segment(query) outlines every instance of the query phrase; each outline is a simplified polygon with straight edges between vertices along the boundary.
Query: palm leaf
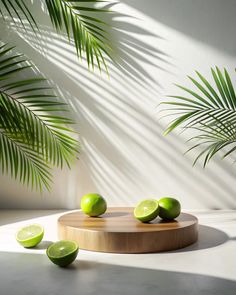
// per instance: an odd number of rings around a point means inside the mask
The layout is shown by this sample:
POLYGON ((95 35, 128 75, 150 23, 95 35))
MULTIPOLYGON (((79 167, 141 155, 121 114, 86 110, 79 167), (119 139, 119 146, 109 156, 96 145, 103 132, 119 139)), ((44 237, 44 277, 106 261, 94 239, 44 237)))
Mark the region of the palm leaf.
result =
MULTIPOLYGON (((95 15, 99 14, 102 15, 110 12, 111 10, 93 7, 95 4, 101 2, 106 2, 107 1, 91 0, 77 0, 73 1, 67 0, 45 0, 51 21, 58 33, 65 30, 69 41, 73 40, 76 49, 77 55, 81 58, 85 55, 89 69, 94 67, 96 63, 100 71, 102 70, 102 64, 107 72, 106 57, 112 59, 111 53, 112 47, 109 41, 107 30, 106 31, 107 24, 95 15)), ((19 20, 25 29, 25 22, 29 23, 34 32, 37 32, 38 26, 36 21, 24 1, 25 0, 0 0, 0 13, 5 20, 4 14, 8 14, 15 23, 15 18, 19 20)))
POLYGON ((0 164, 2 168, 2 172, 8 172, 13 176, 20 179, 24 183, 41 190, 43 186, 49 188, 51 180, 50 170, 52 165, 63 167, 65 162, 68 166, 76 159, 78 151, 78 142, 69 135, 72 131, 68 126, 74 123, 70 118, 61 117, 57 112, 68 111, 67 105, 63 102, 59 101, 45 79, 41 77, 35 77, 28 79, 17 79, 19 73, 25 71, 31 71, 32 65, 24 58, 18 54, 10 54, 11 49, 5 44, 0 47, 0 148, 0 164))
POLYGON ((0 157, 1 169, 2 173, 10 173, 11 177, 18 179, 24 184, 30 185, 38 190, 42 191, 44 185, 48 190, 50 189, 51 175, 49 166, 41 155, 33 150, 31 147, 26 144, 27 140, 19 136, 15 136, 11 132, 3 131, 4 127, 0 125, 1 126, 0 137, 0 157))
POLYGON ((173 101, 164 102, 164 104, 172 106, 172 114, 175 118, 170 123, 165 132, 166 135, 171 132, 182 124, 183 131, 193 129, 199 133, 190 139, 199 142, 188 150, 189 151, 204 145, 206 146, 196 159, 194 163, 204 156, 204 160, 203 165, 205 166, 215 154, 221 150, 225 150, 229 146, 233 145, 228 151, 224 152, 223 158, 231 154, 236 150, 235 146, 236 138, 236 97, 234 88, 229 74, 227 70, 222 71, 217 67, 211 70, 212 75, 215 85, 211 85, 205 77, 198 72, 196 72, 200 82, 193 78, 189 77, 197 90, 193 90, 179 85, 176 85, 187 94, 185 96, 175 95, 169 97, 176 99, 173 101))
POLYGON ((82 58, 84 52, 85 54, 88 66, 94 68, 95 60, 100 71, 102 63, 107 71, 105 56, 112 58, 110 53, 111 51, 111 47, 104 25, 105 23, 98 18, 89 16, 93 14, 109 13, 108 9, 94 8, 94 6, 88 5, 88 3, 95 4, 102 1, 95 0, 81 1, 55 0, 45 0, 52 23, 58 32, 65 29, 69 40, 73 37, 74 42, 78 56, 82 58))
POLYGON ((202 157, 204 156, 204 161, 203 163, 204 167, 217 152, 224 149, 229 146, 231 148, 226 151, 223 151, 223 158, 228 156, 235 151, 236 145, 235 146, 236 140, 236 125, 232 125, 228 122, 222 121, 219 120, 217 125, 212 126, 204 125, 196 129, 200 132, 200 135, 195 136, 190 139, 195 140, 199 143, 192 147, 189 151, 194 149, 199 146, 206 146, 204 150, 200 153, 196 159, 195 158, 194 164, 202 157), (232 147, 233 144, 233 149, 232 147))

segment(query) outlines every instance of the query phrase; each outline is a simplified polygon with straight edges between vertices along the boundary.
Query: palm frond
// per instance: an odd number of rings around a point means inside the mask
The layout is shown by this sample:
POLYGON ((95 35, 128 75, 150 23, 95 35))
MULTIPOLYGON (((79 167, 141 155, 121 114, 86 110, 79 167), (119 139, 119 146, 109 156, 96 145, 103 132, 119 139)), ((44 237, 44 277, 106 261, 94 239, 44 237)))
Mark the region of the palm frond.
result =
POLYGON ((76 159, 78 151, 78 142, 69 134, 74 131, 68 126, 74 123, 71 119, 62 116, 57 112, 68 111, 67 105, 63 102, 59 101, 44 78, 40 77, 35 77, 28 79, 18 79, 16 73, 30 71, 32 65, 23 56, 16 54, 9 54, 12 49, 5 44, 0 47, 0 139, 1 143, 0 156, 0 163, 3 172, 8 172, 15 177, 32 186, 40 189, 44 186, 48 189, 51 177, 49 168, 53 165, 63 167, 65 162, 68 166, 76 159))
MULTIPOLYGON (((107 26, 109 25, 96 16, 106 13, 112 12, 108 9, 94 7, 94 4, 101 2, 105 2, 107 1, 93 0, 77 0, 73 1, 69 0, 45 0, 51 21, 57 32, 61 32, 65 30, 69 41, 73 40, 77 54, 81 58, 85 56, 87 61, 88 67, 94 69, 95 65, 96 64, 101 72, 103 64, 108 74, 106 62, 106 57, 113 59, 111 54, 112 48, 108 37, 107 26)), ((29 23, 34 32, 37 32, 38 28, 37 22, 31 13, 24 0, 0 0, 0 13, 5 20, 5 14, 9 15, 14 22, 17 18, 21 23, 25 29, 25 22, 29 23)))
POLYGON ((229 156, 235 149, 236 145, 236 125, 231 125, 230 122, 218 120, 218 124, 213 126, 202 124, 202 127, 193 127, 200 133, 197 135, 192 137, 191 140, 194 140, 198 142, 198 144, 190 148, 187 152, 196 148, 199 146, 205 147, 205 149, 198 155, 193 164, 195 164, 198 160, 204 156, 203 166, 205 167, 206 165, 215 154, 221 150, 223 150, 223 158, 229 156), (229 148, 226 150, 224 149, 229 148))
POLYGON ((15 18, 17 18, 25 29, 25 21, 29 23, 29 24, 33 30, 34 31, 38 29, 38 27, 35 19, 31 13, 24 0, 0 0, 0 13, 5 20, 5 18, 6 13, 15 23, 15 18))
POLYGON ((49 191, 50 187, 51 178, 50 167, 45 161, 42 155, 38 153, 28 145, 26 144, 27 140, 20 135, 16 136, 11 132, 4 130, 3 126, 0 125, 0 158, 1 172, 10 174, 12 178, 18 179, 24 184, 30 185, 31 187, 36 189, 42 191, 44 185, 49 191))
POLYGON ((204 76, 197 72, 196 73, 200 81, 190 77, 189 78, 197 89, 196 92, 190 89, 179 85, 176 86, 185 92, 185 96, 174 95, 169 97, 176 99, 173 101, 164 102, 164 104, 172 106, 172 113, 175 117, 170 123, 165 131, 165 135, 171 132, 182 124, 183 131, 191 129, 196 130, 198 134, 190 139, 199 141, 195 146, 191 147, 189 150, 205 145, 205 149, 199 154, 194 163, 205 155, 204 162, 204 166, 208 163, 211 158, 219 151, 227 147, 231 146, 229 150, 225 152, 223 157, 226 157, 236 150, 235 146, 236 140, 236 97, 234 88, 229 74, 227 70, 222 71, 217 67, 211 70, 212 75, 215 85, 211 85, 204 76))
POLYGON ((65 29, 69 40, 73 37, 74 42, 77 54, 80 58, 85 54, 88 66, 94 68, 95 62, 101 72, 101 65, 103 64, 107 72, 107 67, 105 59, 106 56, 112 59, 110 52, 111 52, 111 46, 105 28, 106 23, 99 18, 91 16, 91 14, 101 14, 111 12, 107 9, 97 8, 88 4, 95 4, 98 2, 105 2, 103 1, 94 0, 82 1, 54 0, 45 0, 52 23, 57 30, 58 31, 65 29))

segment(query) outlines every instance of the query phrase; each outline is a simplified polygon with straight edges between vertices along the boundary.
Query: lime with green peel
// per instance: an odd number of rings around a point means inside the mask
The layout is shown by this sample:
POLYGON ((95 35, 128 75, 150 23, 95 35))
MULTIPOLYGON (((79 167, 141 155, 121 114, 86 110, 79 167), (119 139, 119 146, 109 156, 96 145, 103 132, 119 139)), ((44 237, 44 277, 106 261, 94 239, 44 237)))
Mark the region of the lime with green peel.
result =
POLYGON ((181 211, 181 206, 180 202, 176 199, 174 198, 167 197, 163 198, 158 201, 159 205, 159 216, 164 220, 172 220, 176 218, 180 215, 181 211))
POLYGON ((101 215, 104 214, 107 208, 107 205, 105 200, 101 195, 94 193, 90 193, 92 194, 87 194, 82 197, 81 202, 81 208, 84 213, 92 217, 96 217, 101 215))
POLYGON ((158 201, 153 199, 142 200, 135 208, 134 211, 134 217, 140 221, 143 222, 149 222, 153 220, 158 216, 159 212, 159 208, 158 201))
POLYGON ((37 224, 33 224, 24 227, 19 230, 16 235, 16 239, 20 245, 21 245, 26 248, 30 248, 34 247, 38 244, 40 243, 43 238, 44 234, 44 230, 42 226, 37 224))
POLYGON ((76 242, 72 241, 65 240, 61 240, 50 245, 47 249, 46 253, 49 259, 55 264, 61 267, 65 267, 72 263, 76 258, 79 250, 78 244, 76 242))

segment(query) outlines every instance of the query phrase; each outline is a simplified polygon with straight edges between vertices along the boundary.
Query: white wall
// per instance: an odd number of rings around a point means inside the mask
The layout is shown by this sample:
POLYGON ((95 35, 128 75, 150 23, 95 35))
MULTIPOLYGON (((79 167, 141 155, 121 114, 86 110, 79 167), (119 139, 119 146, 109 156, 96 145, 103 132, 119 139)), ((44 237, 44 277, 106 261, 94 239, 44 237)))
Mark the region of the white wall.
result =
POLYGON ((180 199, 184 208, 236 208, 236 188, 235 184, 236 166, 229 162, 217 158, 204 170, 199 163, 196 167, 192 168, 193 154, 182 155, 188 147, 183 136, 175 132, 167 137, 161 136, 167 123, 160 116, 158 104, 165 99, 165 95, 179 93, 172 83, 189 84, 185 75, 194 75, 195 68, 210 78, 210 67, 216 65, 227 68, 234 76, 236 49, 235 18, 236 0, 123 0, 112 8, 123 15, 115 14, 113 22, 117 29, 113 33, 113 38, 117 46, 117 50, 123 59, 120 68, 110 64, 110 79, 104 74, 87 72, 86 64, 77 60, 73 46, 69 45, 65 38, 57 36, 52 28, 48 17, 42 10, 40 1, 33 1, 33 11, 41 25, 41 37, 36 37, 30 32, 16 31, 13 25, 11 30, 1 21, 0 39, 16 45, 18 50, 28 55, 42 72, 53 81, 63 96, 72 106, 78 125, 82 147, 80 160, 71 171, 55 171, 54 185, 51 194, 46 193, 42 195, 29 191, 5 176, 1 176, 0 195, 0 208, 77 208, 82 195, 89 192, 98 192, 104 195, 110 205, 133 205, 142 198, 157 197, 168 195, 174 196, 180 199))

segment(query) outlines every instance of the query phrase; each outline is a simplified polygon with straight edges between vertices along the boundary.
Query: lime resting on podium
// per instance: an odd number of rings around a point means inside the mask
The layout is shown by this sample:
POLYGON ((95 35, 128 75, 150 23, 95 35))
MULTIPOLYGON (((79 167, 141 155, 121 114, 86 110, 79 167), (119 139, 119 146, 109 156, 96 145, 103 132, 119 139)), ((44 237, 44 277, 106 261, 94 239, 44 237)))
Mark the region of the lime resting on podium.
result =
POLYGON ((162 198, 158 201, 159 205, 159 216, 164 220, 172 220, 176 218, 180 215, 181 211, 181 205, 179 201, 177 199, 169 197, 166 197, 162 198))
POLYGON ((92 217, 96 217, 101 215, 105 213, 107 208, 107 204, 105 199, 99 194, 95 193, 91 193, 83 196, 81 200, 81 208, 84 213, 92 217))
POLYGON ((134 212, 134 217, 140 221, 145 223, 153 220, 158 216, 159 212, 159 208, 158 201, 154 199, 147 199, 142 201, 135 207, 134 212))

